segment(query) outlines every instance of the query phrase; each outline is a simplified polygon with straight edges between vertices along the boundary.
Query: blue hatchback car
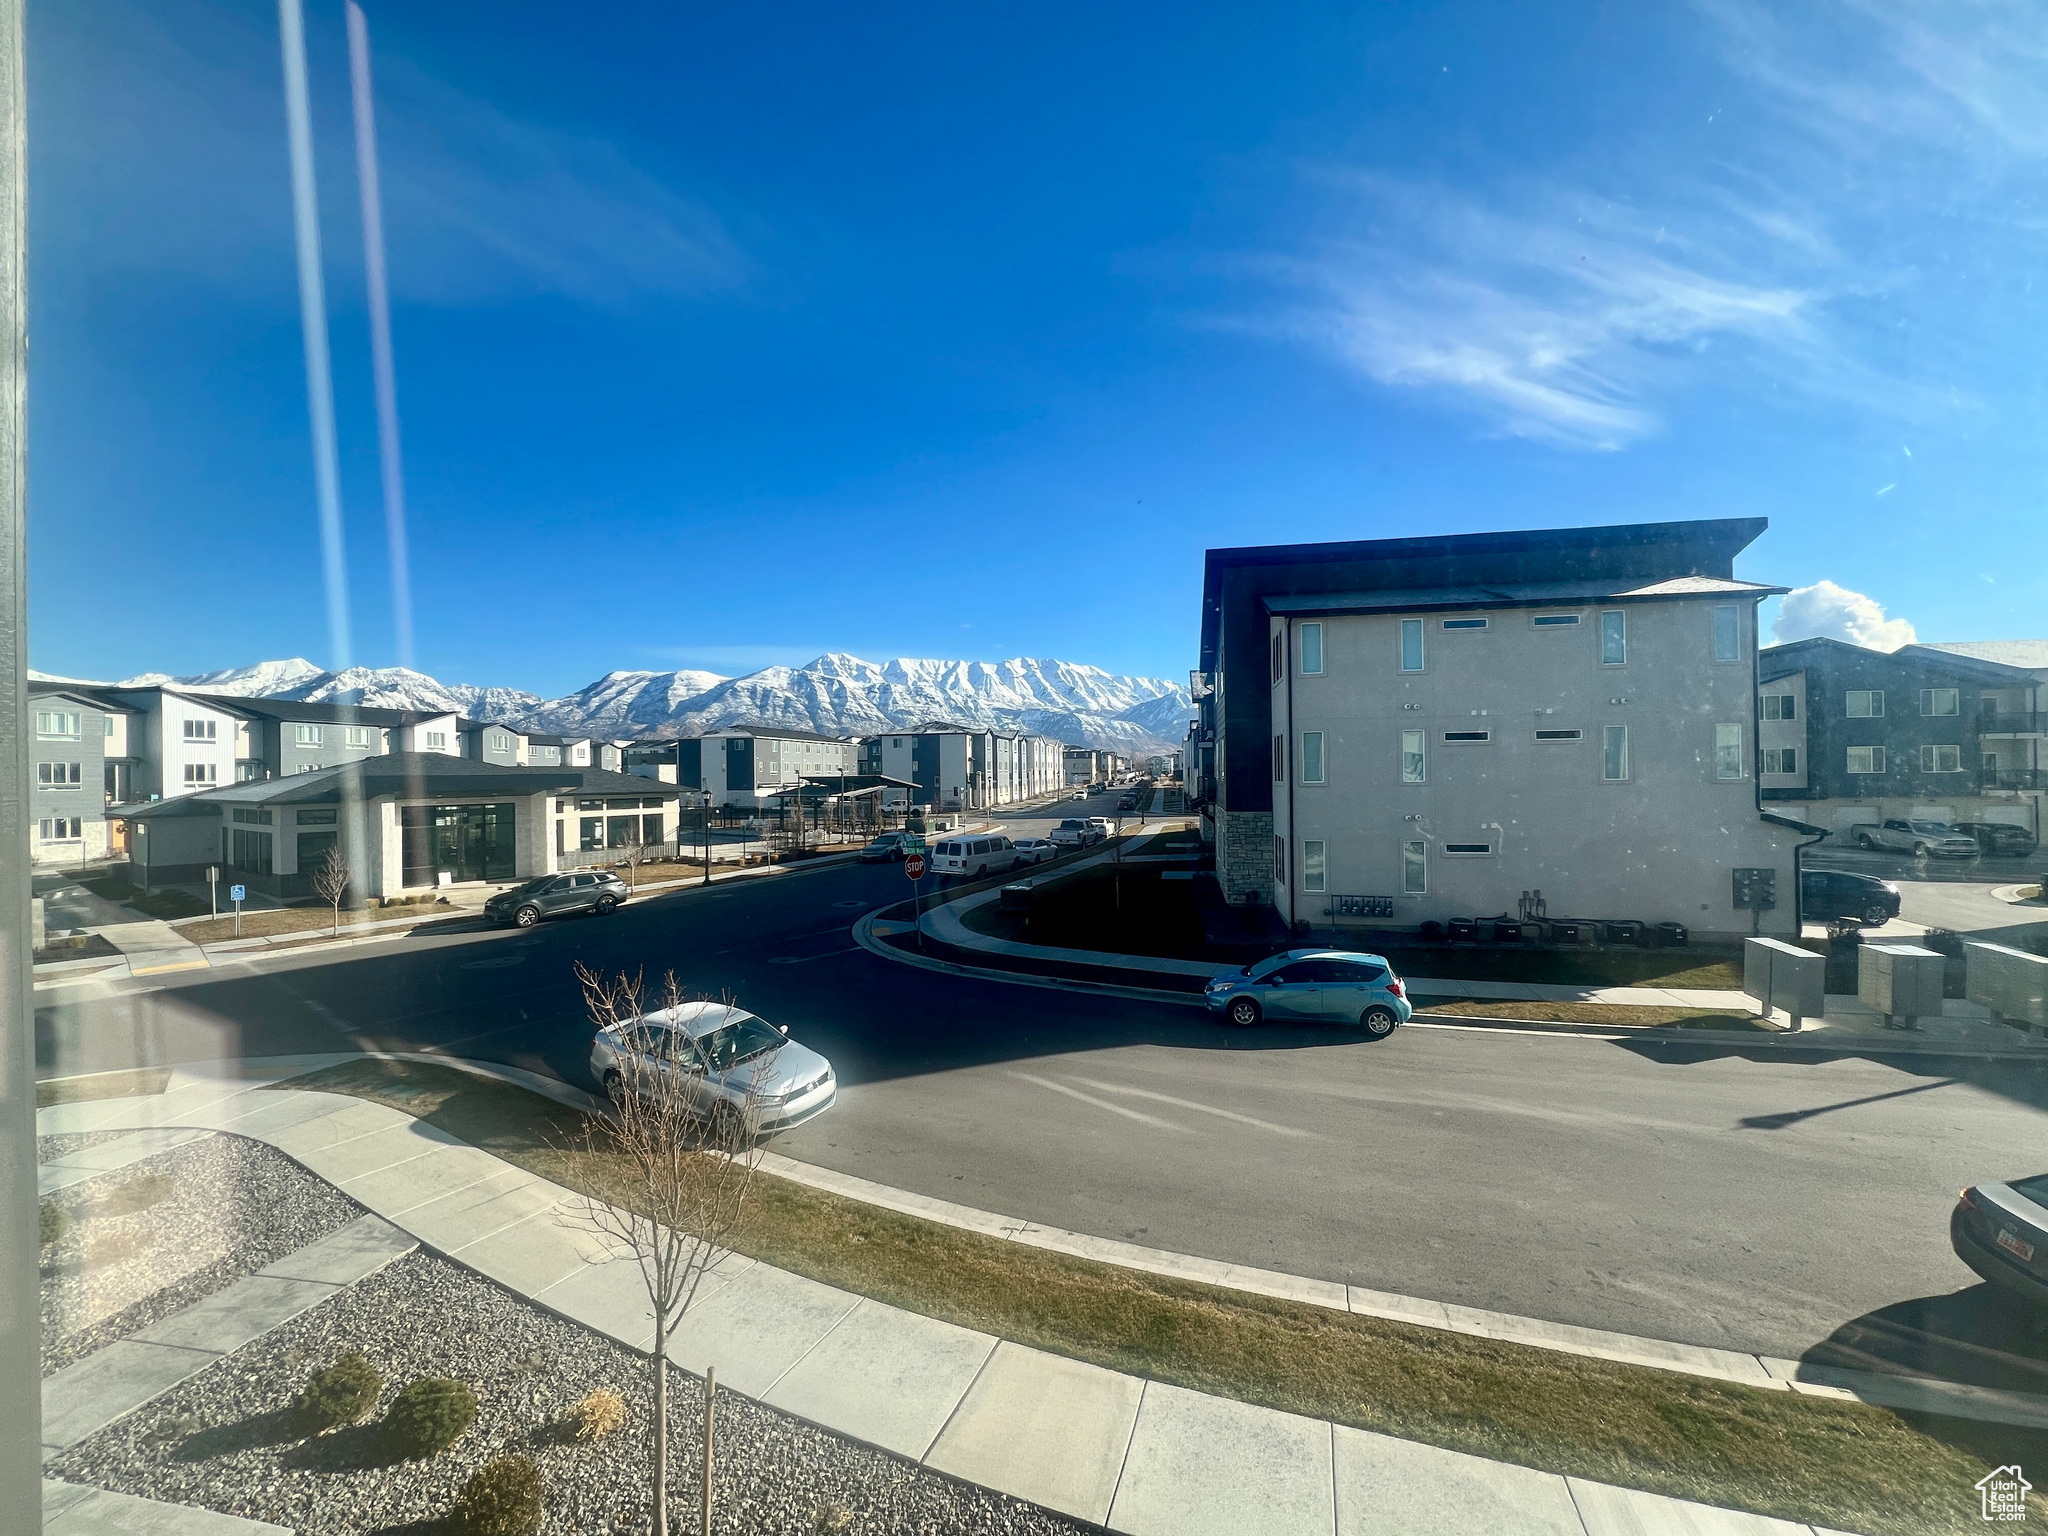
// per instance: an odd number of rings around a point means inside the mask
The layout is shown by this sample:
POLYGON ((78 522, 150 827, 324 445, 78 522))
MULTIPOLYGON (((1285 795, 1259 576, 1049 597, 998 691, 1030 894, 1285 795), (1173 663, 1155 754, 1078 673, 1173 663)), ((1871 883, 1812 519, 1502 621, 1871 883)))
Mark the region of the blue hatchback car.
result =
POLYGON ((1403 984, 1384 957, 1350 951, 1303 949, 1278 954, 1244 968, 1239 974, 1215 977, 1204 991, 1207 1007, 1237 1026, 1251 1026, 1265 1020, 1356 1025, 1372 1040, 1383 1039, 1413 1015, 1403 984))

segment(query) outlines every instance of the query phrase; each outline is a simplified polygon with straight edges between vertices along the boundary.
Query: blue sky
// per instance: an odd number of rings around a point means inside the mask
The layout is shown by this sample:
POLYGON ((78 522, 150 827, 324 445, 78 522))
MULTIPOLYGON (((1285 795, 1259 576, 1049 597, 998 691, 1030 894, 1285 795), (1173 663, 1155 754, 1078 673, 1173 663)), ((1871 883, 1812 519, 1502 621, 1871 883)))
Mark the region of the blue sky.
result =
MULTIPOLYGON (((416 665, 443 678, 564 692, 611 668, 747 669, 839 648, 869 657, 1042 655, 1173 677, 1193 662, 1202 550, 1218 545, 1726 515, 1770 517, 1741 574, 1802 588, 1801 629, 1941 640, 2042 635, 2048 590, 2040 156, 2048 144, 2048 12, 2027 4, 1507 5, 570 8, 499 4, 370 5, 418 633, 416 665)), ((262 2, 73 0, 31 8, 31 653, 40 669, 96 677, 328 655, 294 272, 276 9, 262 2)), ((312 0, 309 49, 358 660, 394 661, 340 0, 312 0)))

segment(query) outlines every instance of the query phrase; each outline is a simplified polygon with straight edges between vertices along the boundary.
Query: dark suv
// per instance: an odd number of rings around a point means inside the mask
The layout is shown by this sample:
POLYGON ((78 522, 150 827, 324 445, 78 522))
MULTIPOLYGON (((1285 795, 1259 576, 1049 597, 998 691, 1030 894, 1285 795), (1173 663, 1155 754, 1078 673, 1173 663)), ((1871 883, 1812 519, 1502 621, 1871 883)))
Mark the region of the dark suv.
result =
POLYGON ((2022 856, 2032 853, 2038 845, 2038 840, 2028 828, 2016 824, 2000 822, 1962 822, 1956 824, 1955 830, 1975 839, 1983 854, 1997 856, 2022 856))
POLYGON ((529 928, 543 918, 570 913, 591 912, 606 916, 626 900, 629 893, 625 882, 612 870, 596 870, 541 876, 491 898, 485 903, 484 913, 495 922, 529 928))
POLYGON ((1897 885, 1872 876, 1832 870, 1804 870, 1801 874, 1801 913, 1803 920, 1818 922, 1851 922, 1876 927, 1899 916, 1901 904, 1897 885))

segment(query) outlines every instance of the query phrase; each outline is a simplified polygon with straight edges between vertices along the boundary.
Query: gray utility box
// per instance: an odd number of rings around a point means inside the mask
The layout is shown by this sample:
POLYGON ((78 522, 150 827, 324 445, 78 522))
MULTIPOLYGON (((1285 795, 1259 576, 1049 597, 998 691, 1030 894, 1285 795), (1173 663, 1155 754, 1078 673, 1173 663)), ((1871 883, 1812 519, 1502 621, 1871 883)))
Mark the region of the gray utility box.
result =
POLYGON ((1900 943, 1879 944, 1865 943, 1858 948, 1858 999, 1888 1019, 1942 1015, 1943 985, 1946 956, 1923 947, 1900 943))
POLYGON ((1985 1006, 2009 1022, 2048 1030, 2048 958, 1994 943, 1965 942, 1967 1000, 1985 1006))
POLYGON ((1744 945, 1744 993, 1755 1000, 1765 1013, 1778 1008, 1790 1013, 1794 1030, 1803 1018, 1824 1016, 1827 958, 1789 943, 1771 938, 1748 938, 1744 945))

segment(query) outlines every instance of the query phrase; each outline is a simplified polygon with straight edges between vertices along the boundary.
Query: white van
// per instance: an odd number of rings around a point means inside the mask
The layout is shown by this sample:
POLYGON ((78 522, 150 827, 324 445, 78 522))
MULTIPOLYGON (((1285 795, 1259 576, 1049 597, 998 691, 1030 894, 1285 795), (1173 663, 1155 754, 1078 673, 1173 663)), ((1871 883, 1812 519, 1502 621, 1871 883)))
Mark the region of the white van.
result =
POLYGON ((1023 861, 1008 838, 992 835, 982 835, 971 837, 956 837, 937 842, 931 846, 930 866, 933 873, 946 876, 975 877, 1018 869, 1023 861))

